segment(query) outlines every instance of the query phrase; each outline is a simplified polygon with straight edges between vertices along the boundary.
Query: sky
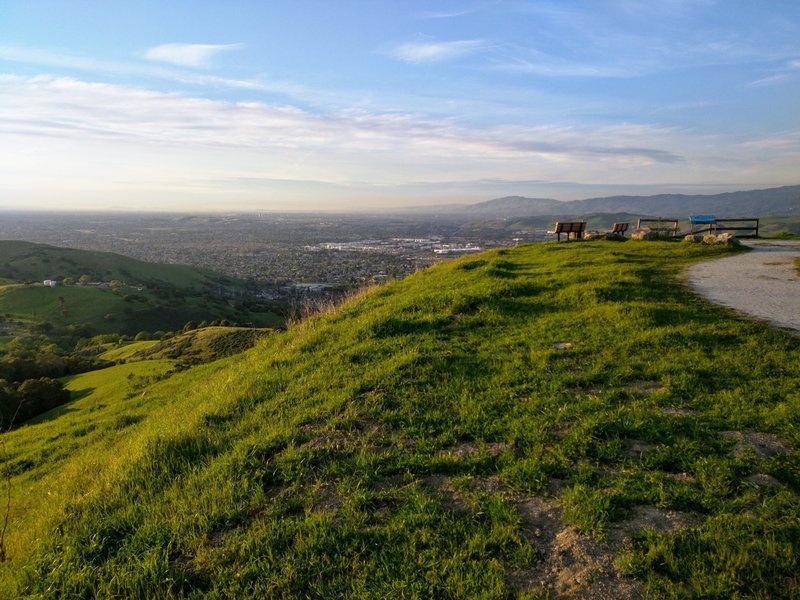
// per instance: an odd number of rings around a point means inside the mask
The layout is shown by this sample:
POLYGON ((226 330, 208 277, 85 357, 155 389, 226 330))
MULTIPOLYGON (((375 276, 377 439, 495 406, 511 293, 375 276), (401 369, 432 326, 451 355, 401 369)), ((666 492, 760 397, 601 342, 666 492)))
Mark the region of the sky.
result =
POLYGON ((136 0, 0 0, 0 208, 155 211, 385 210, 395 207, 475 202, 512 194, 565 200, 619 194, 706 193, 800 184, 800 3, 795 0, 465 0, 457 1, 385 0, 136 0))

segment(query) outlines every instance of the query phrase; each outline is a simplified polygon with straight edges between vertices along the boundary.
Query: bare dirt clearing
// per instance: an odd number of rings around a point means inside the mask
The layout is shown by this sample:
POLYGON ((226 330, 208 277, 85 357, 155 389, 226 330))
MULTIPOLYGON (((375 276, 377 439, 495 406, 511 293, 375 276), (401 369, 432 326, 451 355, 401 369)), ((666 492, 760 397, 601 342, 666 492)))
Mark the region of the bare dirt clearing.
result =
POLYGON ((800 332, 800 280, 793 260, 800 255, 800 242, 777 240, 758 240, 746 242, 754 251, 694 265, 687 271, 687 282, 697 291, 708 300, 767 321, 779 327, 800 332))

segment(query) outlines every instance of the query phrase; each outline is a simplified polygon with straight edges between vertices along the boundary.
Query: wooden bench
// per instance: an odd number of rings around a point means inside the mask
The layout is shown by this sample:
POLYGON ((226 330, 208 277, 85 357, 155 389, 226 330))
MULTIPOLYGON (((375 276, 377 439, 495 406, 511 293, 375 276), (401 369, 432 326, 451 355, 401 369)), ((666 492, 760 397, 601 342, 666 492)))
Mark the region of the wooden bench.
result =
POLYGON ((624 222, 622 223, 614 223, 610 232, 609 233, 624 236, 629 227, 629 222, 624 222))
POLYGON ((571 235, 574 239, 582 238, 586 227, 586 221, 580 222, 556 222, 554 230, 546 232, 549 234, 556 235, 559 242, 561 234, 566 234, 569 240, 571 235))

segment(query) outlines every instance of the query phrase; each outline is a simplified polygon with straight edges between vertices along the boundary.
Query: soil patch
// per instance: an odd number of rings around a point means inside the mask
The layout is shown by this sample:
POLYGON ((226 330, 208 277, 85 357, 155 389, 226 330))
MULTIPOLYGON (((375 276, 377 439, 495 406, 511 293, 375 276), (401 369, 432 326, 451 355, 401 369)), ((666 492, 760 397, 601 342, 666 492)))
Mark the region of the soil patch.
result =
POLYGON ((751 432, 725 431, 720 434, 727 439, 735 440, 736 444, 730 453, 734 456, 738 458, 751 450, 757 458, 763 459, 768 458, 777 454, 787 454, 789 449, 785 442, 775 435, 761 432, 751 432))
POLYGON ((607 541, 597 540, 580 533, 572 527, 564 525, 560 505, 533 497, 517 503, 525 528, 524 532, 528 541, 538 549, 543 558, 534 568, 510 571, 507 575, 509 583, 518 589, 543 593, 555 598, 587 598, 625 600, 642 598, 645 591, 639 582, 622 576, 612 564, 617 552, 607 541))
POLYGON ((666 390, 666 388, 657 382, 636 380, 636 381, 629 382, 622 387, 627 391, 648 395, 662 392, 666 390))
POLYGON ((439 456, 449 457, 461 459, 468 458, 479 454, 484 451, 491 457, 497 457, 505 450, 511 447, 511 444, 497 442, 493 443, 479 444, 475 442, 465 442, 456 446, 442 450, 439 454, 439 456))
POLYGON ((627 447, 627 452, 628 456, 636 458, 636 457, 640 457, 648 452, 654 448, 655 446, 651 444, 648 444, 640 440, 631 439, 626 441, 627 447))
POLYGON ((692 409, 679 407, 670 407, 662 409, 661 413, 667 416, 693 416, 698 414, 698 412, 692 409))

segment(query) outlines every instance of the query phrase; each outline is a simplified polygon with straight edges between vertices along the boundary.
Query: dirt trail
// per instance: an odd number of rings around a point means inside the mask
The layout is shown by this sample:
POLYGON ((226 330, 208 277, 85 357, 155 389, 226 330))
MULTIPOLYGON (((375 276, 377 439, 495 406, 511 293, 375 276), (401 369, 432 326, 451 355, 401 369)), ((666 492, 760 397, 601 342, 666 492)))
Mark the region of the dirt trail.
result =
POLYGON ((800 241, 758 240, 746 242, 754 251, 694 265, 688 270, 687 277, 688 283, 708 300, 765 320, 776 326, 800 333, 800 280, 794 260, 800 255, 800 241))

